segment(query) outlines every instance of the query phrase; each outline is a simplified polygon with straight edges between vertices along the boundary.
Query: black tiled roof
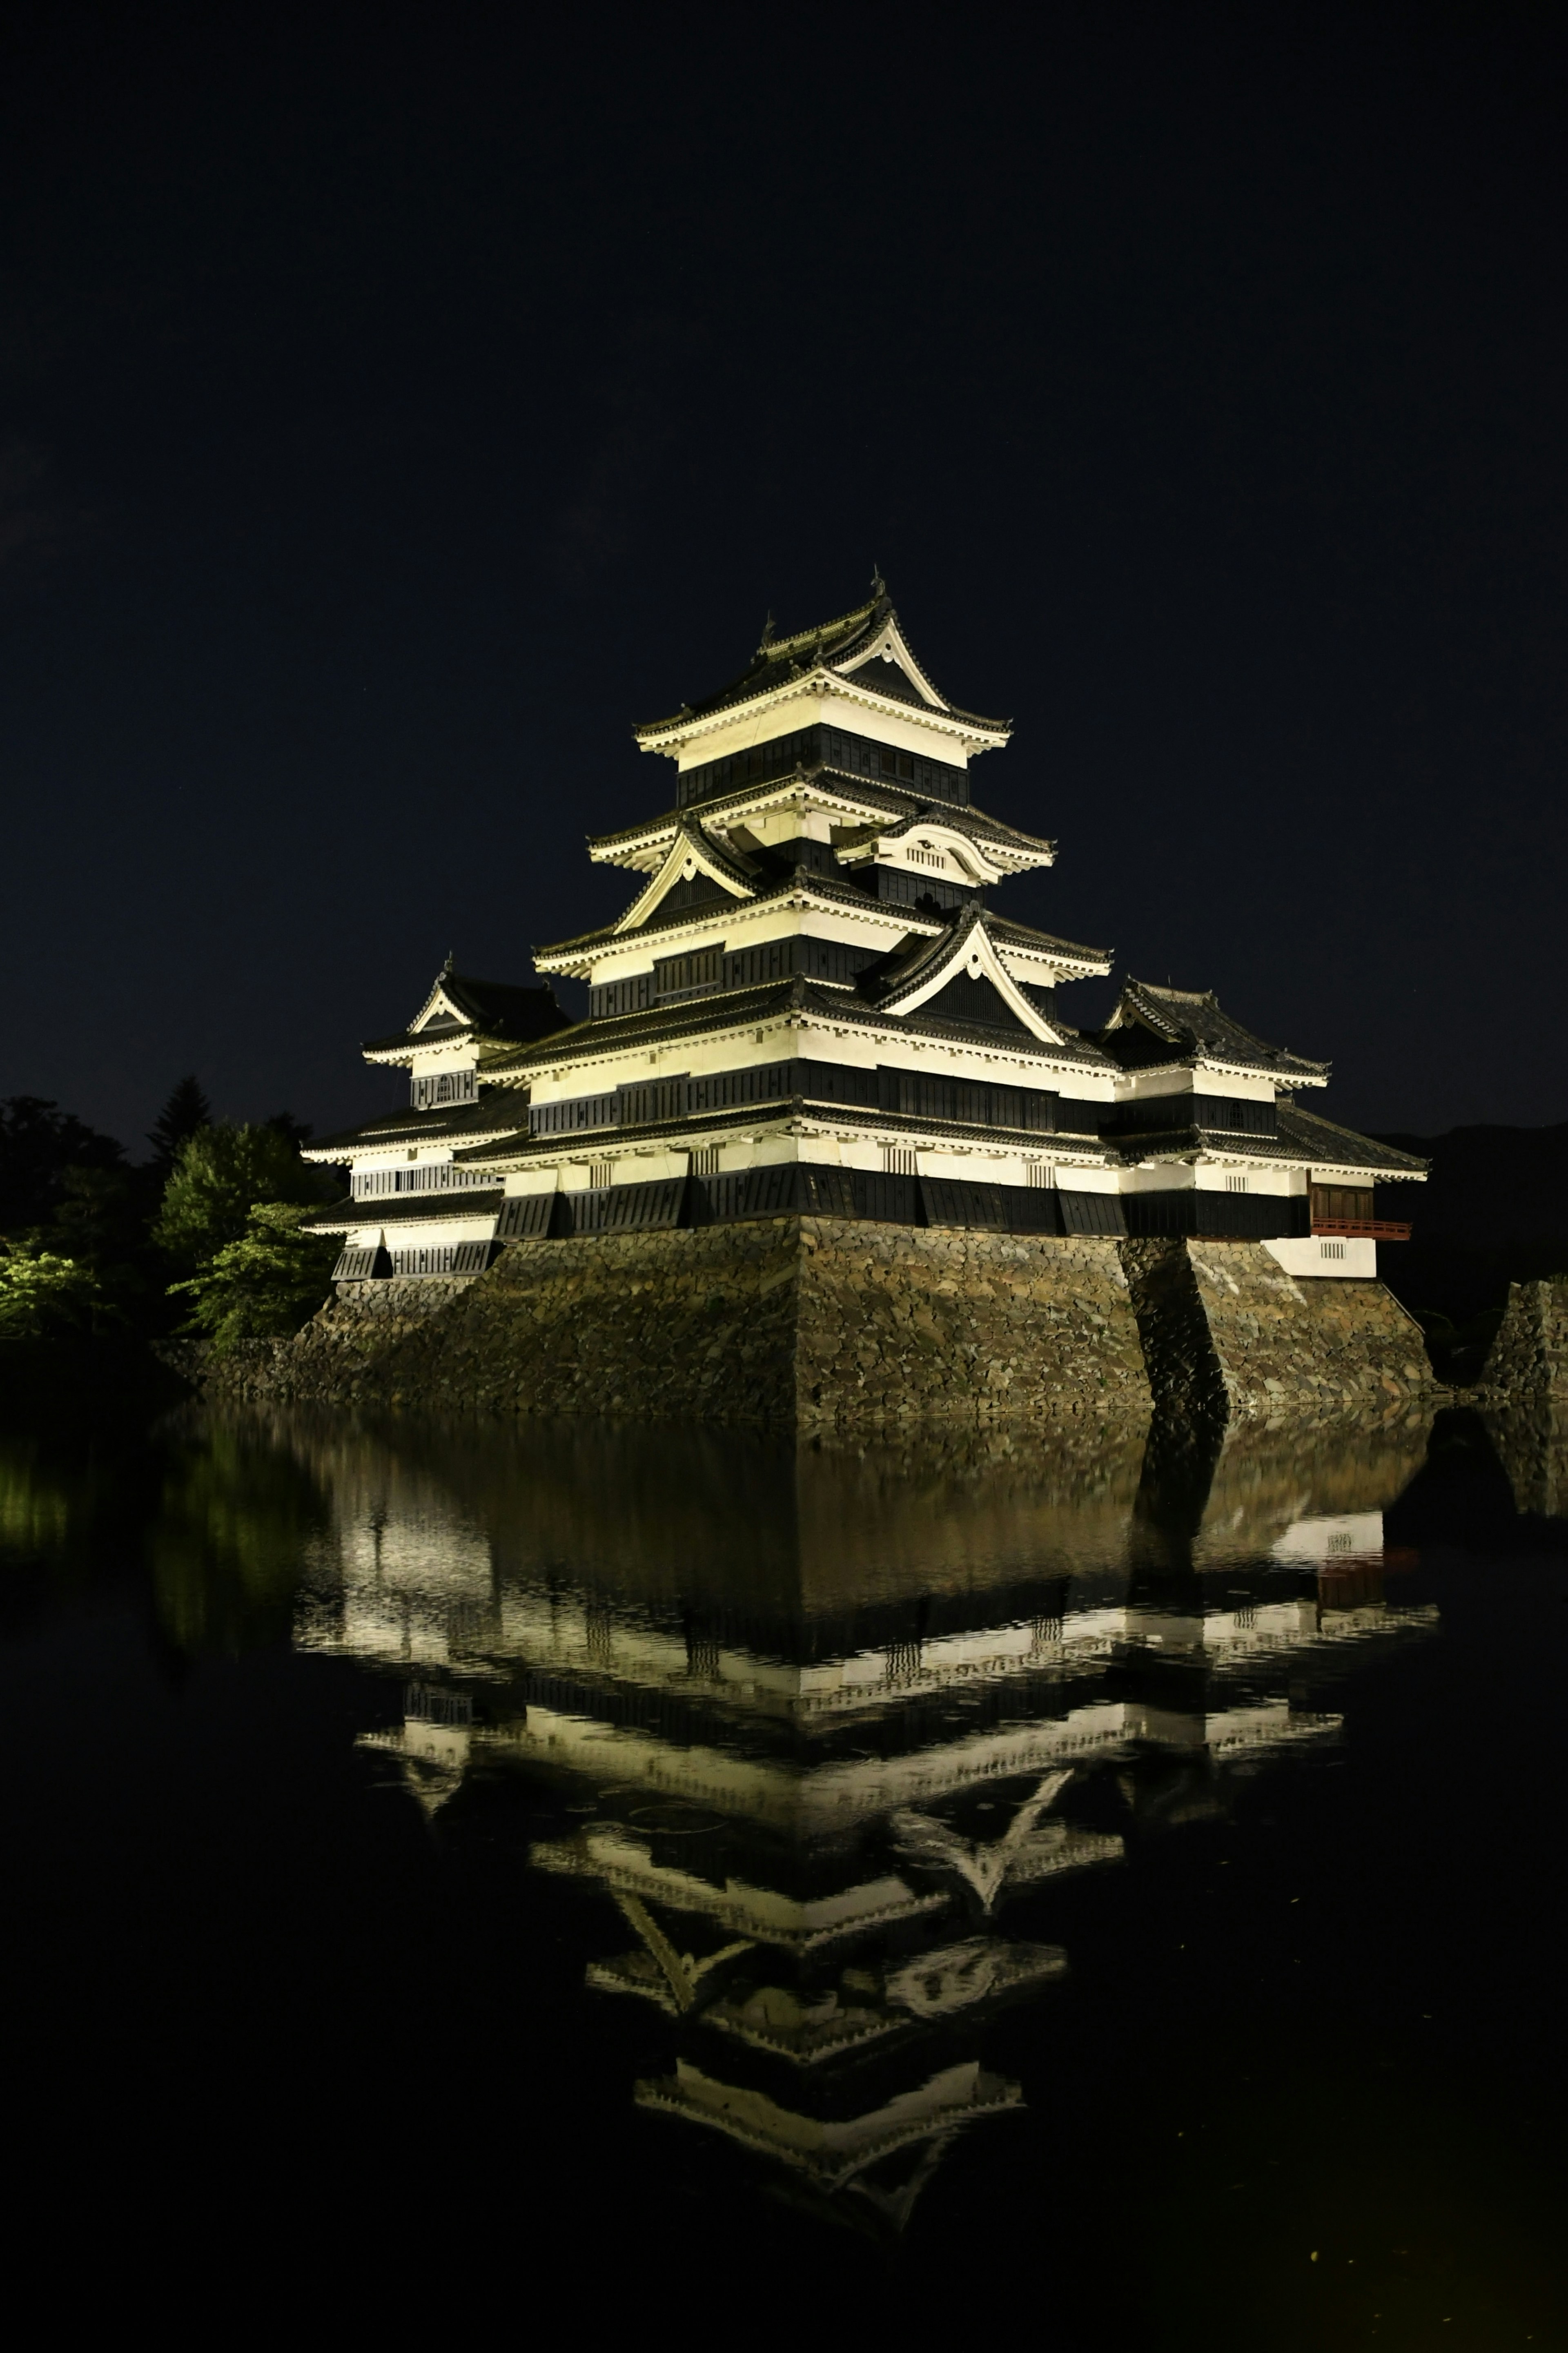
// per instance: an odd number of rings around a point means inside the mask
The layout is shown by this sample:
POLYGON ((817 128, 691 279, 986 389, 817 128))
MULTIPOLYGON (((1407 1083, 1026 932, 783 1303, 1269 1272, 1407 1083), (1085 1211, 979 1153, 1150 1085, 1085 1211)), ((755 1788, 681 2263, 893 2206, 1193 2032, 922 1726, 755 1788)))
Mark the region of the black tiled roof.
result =
MULTIPOLYGON (((1049 849, 1053 846, 970 805, 934 801, 925 793, 868 778, 825 764, 811 769, 797 768, 776 778, 755 780, 700 804, 703 824, 726 809, 756 799, 792 783, 828 778, 843 798, 858 800, 868 808, 884 810, 896 823, 925 818, 970 833, 977 841, 1016 842, 1033 849, 1049 849)), ((673 807, 647 821, 588 839, 590 849, 605 850, 668 827, 671 836, 688 811, 673 807)))
MULTIPOLYGON (((891 913, 897 924, 908 931, 923 931, 938 922, 912 909, 876 899, 852 882, 806 868, 796 868, 777 885, 749 899, 710 902, 715 910, 743 908, 750 913, 807 892, 859 913, 891 913)), ((605 945, 634 944, 671 929, 709 919, 708 910, 687 906, 662 915, 658 910, 646 923, 621 932, 611 925, 535 949, 535 957, 553 957, 605 945)))
POLYGON ((429 1222, 447 1219, 496 1214, 503 1198, 503 1187, 498 1184, 428 1195, 391 1197, 384 1199, 356 1199, 350 1196, 302 1220, 303 1229, 325 1233, 347 1231, 356 1227, 386 1227, 429 1222))
MULTIPOLYGON (((671 714, 639 724, 635 732, 640 736, 676 726, 684 719, 695 719, 774 691, 826 668, 840 676, 868 656, 886 622, 898 619, 883 583, 878 579, 868 600, 845 615, 780 639, 769 628, 747 668, 725 686, 671 714)), ((944 704, 940 714, 958 720, 970 719, 988 732, 1005 733, 1009 724, 944 704)), ((907 688, 888 690, 873 679, 859 681, 879 692, 889 692, 893 699, 912 700, 926 709, 923 699, 907 688)), ((913 659, 919 660, 900 623, 898 630, 913 659)))
POLYGON ((921 1009, 903 1016, 888 1013, 852 991, 800 977, 688 1000, 679 1004, 583 1023, 553 1039, 498 1060, 492 1070, 516 1073, 520 1081, 529 1072, 586 1054, 597 1057, 750 1025, 795 1007, 830 1020, 879 1029, 889 1035, 920 1036, 1006 1051, 1045 1060, 1065 1060, 1100 1070, 1110 1066, 1100 1046, 1068 1029, 1061 1046, 1048 1045, 1024 1029, 1002 1031, 979 1025, 931 1018, 921 1009))
POLYGON ((1000 943, 1012 941, 1020 945, 1037 949, 1045 954, 1058 952, 1063 957, 1109 965, 1113 960, 1114 952, 1088 946, 1061 939, 988 911, 987 926, 994 939, 1000 943))
POLYGON ((1428 1164, 1298 1108, 1288 1097, 1278 1103, 1279 1134, 1272 1136, 1188 1122, 1173 1123, 1168 1129, 1109 1140, 1124 1166, 1173 1154, 1191 1157, 1202 1153, 1279 1161, 1365 1168, 1371 1174, 1419 1176, 1428 1164))
POLYGON ((1286 1078, 1326 1078, 1331 1065, 1303 1059, 1258 1039, 1224 1012, 1212 993, 1184 991, 1128 978, 1111 1024, 1099 1037, 1107 1054, 1126 1068, 1138 1069, 1203 1059, 1224 1061, 1286 1078))
POLYGON ((503 1133, 516 1119, 516 1101, 508 1089, 504 1096, 488 1098, 482 1094, 479 1103, 423 1112, 407 1107, 378 1115, 355 1129, 322 1138, 312 1137, 303 1150, 309 1158, 341 1159, 348 1148, 444 1143, 457 1138, 503 1133))
POLYGON ((1278 1117, 1281 1138, 1289 1136, 1302 1155, 1321 1165, 1350 1166, 1393 1176, 1423 1176, 1432 1163, 1342 1126, 1287 1099, 1279 1101, 1278 1117))
POLYGON ((426 1029, 405 1030, 363 1043, 365 1052, 383 1052, 467 1041, 476 1037, 511 1045, 526 1044, 566 1025, 570 1017, 560 1005, 549 985, 523 986, 489 982, 445 971, 437 977, 440 988, 468 1018, 461 1022, 439 1022, 426 1029))

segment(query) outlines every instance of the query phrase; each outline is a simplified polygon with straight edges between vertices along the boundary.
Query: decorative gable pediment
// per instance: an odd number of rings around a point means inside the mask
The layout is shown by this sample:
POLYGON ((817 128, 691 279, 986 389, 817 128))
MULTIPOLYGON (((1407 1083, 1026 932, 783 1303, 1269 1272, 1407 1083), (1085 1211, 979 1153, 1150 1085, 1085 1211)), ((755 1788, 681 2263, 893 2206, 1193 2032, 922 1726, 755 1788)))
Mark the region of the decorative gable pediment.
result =
MULTIPOLYGON (((936 1013, 936 1002, 955 982, 987 983, 1004 1010, 1006 1025, 1021 1027, 1047 1044, 1061 1045, 1066 1041, 1044 1018, 1037 1004, 1026 994, 1006 969, 986 927, 983 912, 976 908, 953 931, 924 948, 879 1000, 883 1010, 900 1016, 922 1009, 936 1013)), ((954 1018, 977 1018, 974 1010, 957 1010, 959 997, 972 1008, 976 1001, 971 988, 963 988, 954 999, 954 1018)))
POLYGON ((617 933, 628 932, 647 923, 659 904, 681 884, 690 885, 700 877, 717 886, 717 891, 738 900, 755 896, 753 881, 738 858, 721 848, 695 822, 684 821, 678 826, 667 855, 643 892, 613 928, 617 933))
POLYGON ((443 985, 443 978, 438 977, 426 1001, 409 1026, 409 1034, 472 1027, 472 1016, 443 985))
POLYGON ((837 671, 838 675, 873 692, 891 694, 899 700, 918 702, 944 713, 950 708, 921 670, 902 636, 895 617, 890 615, 868 648, 858 654, 853 666, 837 671))

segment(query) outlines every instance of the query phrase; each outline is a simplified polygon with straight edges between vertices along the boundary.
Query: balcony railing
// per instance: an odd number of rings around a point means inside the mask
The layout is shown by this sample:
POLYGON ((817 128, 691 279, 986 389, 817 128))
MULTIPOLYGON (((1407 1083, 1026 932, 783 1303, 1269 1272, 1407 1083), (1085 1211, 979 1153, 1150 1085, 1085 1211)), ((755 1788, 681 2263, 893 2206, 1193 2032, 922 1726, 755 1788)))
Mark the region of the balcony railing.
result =
POLYGON ((1312 1220, 1311 1230, 1312 1236, 1368 1238, 1391 1241, 1409 1241, 1412 1234, 1412 1223, 1380 1219, 1319 1219, 1312 1220))

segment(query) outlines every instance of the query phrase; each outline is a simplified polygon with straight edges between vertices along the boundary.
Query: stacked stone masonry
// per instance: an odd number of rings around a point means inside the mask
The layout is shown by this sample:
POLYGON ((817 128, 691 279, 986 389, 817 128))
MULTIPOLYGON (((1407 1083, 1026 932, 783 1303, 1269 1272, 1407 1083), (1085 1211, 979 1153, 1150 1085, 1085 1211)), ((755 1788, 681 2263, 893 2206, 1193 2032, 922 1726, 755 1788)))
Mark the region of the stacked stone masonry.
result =
POLYGON ((1568 1502, 1568 1276, 1511 1284, 1504 1316, 1473 1397, 1482 1410, 1521 1510, 1550 1517, 1561 1516, 1568 1502))
POLYGON ((1417 1328, 1380 1284, 1360 1281, 1293 1281, 1259 1244, 1011 1236, 791 1216, 725 1226, 516 1243, 480 1278, 347 1283, 295 1339, 257 1344, 209 1365, 212 1389, 254 1402, 379 1406, 740 1424, 823 1434, 919 1424, 1011 1423, 1141 1428, 1155 1409, 1212 1422, 1310 1415, 1387 1419, 1433 1388, 1417 1328))

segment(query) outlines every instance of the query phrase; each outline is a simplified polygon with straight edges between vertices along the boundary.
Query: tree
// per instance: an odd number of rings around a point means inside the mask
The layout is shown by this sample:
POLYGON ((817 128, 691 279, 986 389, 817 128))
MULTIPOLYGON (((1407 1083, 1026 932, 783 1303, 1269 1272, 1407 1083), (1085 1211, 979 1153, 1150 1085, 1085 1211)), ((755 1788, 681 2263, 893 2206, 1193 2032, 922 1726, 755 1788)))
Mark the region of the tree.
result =
POLYGON ((166 1185, 152 1239, 169 1257, 193 1273, 226 1246, 244 1238, 252 1208, 260 1203, 319 1204, 324 1197, 322 1179, 300 1160, 293 1145, 272 1126, 221 1124, 198 1130, 182 1144, 166 1185))
POLYGON ((308 1208, 298 1204, 262 1202, 252 1207, 243 1237, 220 1248, 202 1272, 170 1286, 171 1295, 188 1294, 192 1301, 191 1327, 208 1333, 220 1354, 248 1339, 286 1336, 299 1330, 327 1295, 338 1244, 336 1237, 321 1237, 300 1230, 308 1208))
POLYGON ((10 1241, 0 1245, 0 1337, 29 1339, 74 1336, 92 1330, 102 1319, 117 1317, 100 1282, 89 1266, 26 1241, 10 1241))
POLYGON ((71 1114, 60 1112, 53 1101, 22 1094, 0 1103, 0 1233, 16 1233, 47 1221, 61 1199, 65 1172, 74 1168, 110 1170, 123 1166, 123 1149, 117 1141, 92 1129, 71 1114))
POLYGON ((195 1074, 178 1079, 146 1138, 153 1146, 153 1164, 165 1177, 172 1170, 182 1145, 195 1134, 212 1124, 211 1106, 195 1074))

